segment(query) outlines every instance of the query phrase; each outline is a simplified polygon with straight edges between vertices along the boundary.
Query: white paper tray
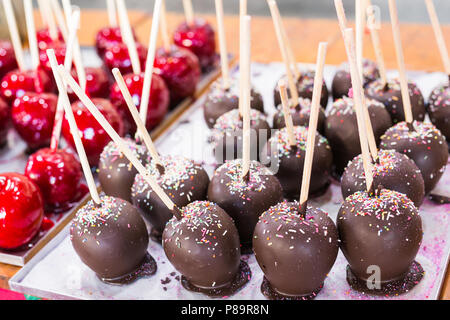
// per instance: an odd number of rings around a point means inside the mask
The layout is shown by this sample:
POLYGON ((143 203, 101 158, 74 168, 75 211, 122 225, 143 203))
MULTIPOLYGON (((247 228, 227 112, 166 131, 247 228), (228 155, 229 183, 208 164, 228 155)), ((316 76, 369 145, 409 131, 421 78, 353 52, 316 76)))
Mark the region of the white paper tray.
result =
MULTIPOLYGON (((167 260, 161 246, 152 241, 149 246, 149 251, 158 263, 158 271, 154 276, 142 279, 125 286, 116 286, 105 284, 96 278, 95 274, 81 262, 73 249, 69 239, 68 226, 59 234, 21 270, 9 282, 11 289, 24 293, 52 299, 208 299, 208 297, 185 290, 178 281, 179 275, 167 260)), ((426 271, 422 281, 412 290, 406 294, 391 299, 438 299, 446 269, 450 251, 450 223, 449 219, 450 205, 438 205, 426 199, 420 210, 423 222, 424 238, 417 259, 426 271)), ((155 142, 161 154, 181 154, 203 163, 210 176, 214 170, 215 163, 211 147, 207 142, 209 131, 203 119, 202 104, 204 97, 198 100, 167 130, 155 142)), ((366 296, 352 290, 348 285, 345 278, 346 260, 340 252, 334 266, 325 282, 325 286, 315 299, 386 299, 382 297, 366 296)), ((252 67, 253 82, 255 86, 263 95, 265 107, 270 117, 273 113, 273 89, 279 77, 284 71, 283 65, 278 63, 266 65, 254 63, 252 67)), ((252 279, 242 290, 227 299, 265 299, 259 290, 263 275, 253 255, 242 257, 247 260, 252 271, 252 279)), ((339 185, 334 181, 324 196, 312 201, 328 212, 335 221, 342 199, 339 185)), ((409 77, 418 84, 426 98, 434 86, 447 79, 445 74, 434 73, 410 72, 409 77)), ((439 186, 450 194, 450 170, 447 170, 439 186)), ((327 85, 330 86, 336 67, 326 66, 324 74, 327 85)))

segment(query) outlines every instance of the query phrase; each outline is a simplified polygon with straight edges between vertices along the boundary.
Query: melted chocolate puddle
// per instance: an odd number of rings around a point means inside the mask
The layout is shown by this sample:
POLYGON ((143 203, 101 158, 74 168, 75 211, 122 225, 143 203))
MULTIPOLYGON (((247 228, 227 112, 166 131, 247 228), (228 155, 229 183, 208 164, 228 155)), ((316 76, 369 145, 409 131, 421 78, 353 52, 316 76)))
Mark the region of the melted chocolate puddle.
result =
POLYGON ((119 285, 123 285, 131 283, 138 279, 143 277, 147 277, 151 276, 156 273, 157 269, 157 264, 153 257, 148 253, 147 253, 140 267, 139 267, 134 271, 124 276, 118 278, 110 279, 102 278, 98 278, 103 282, 108 284, 119 285))
POLYGON ((241 260, 238 272, 235 278, 229 286, 214 289, 214 288, 209 289, 196 287, 192 284, 183 275, 181 278, 181 284, 186 290, 198 293, 202 293, 210 297, 224 297, 232 295, 237 292, 241 289, 250 281, 252 274, 249 265, 245 261, 241 260))
POLYGON ((450 202, 450 197, 442 195, 436 194, 431 193, 429 196, 429 199, 434 202, 440 204, 449 204, 450 202))
POLYGON ((412 289, 420 282, 424 275, 424 270, 418 261, 414 261, 411 265, 407 273, 404 278, 385 283, 382 283, 380 289, 369 289, 367 286, 367 282, 356 277, 347 264, 347 281, 352 289, 366 294, 384 296, 394 296, 408 292, 412 289))
POLYGON ((287 296, 282 294, 278 292, 273 289, 270 283, 264 275, 263 281, 261 285, 261 291, 262 293, 267 299, 272 300, 313 300, 322 289, 323 288, 323 284, 318 288, 316 289, 311 293, 307 295, 299 296, 287 296))

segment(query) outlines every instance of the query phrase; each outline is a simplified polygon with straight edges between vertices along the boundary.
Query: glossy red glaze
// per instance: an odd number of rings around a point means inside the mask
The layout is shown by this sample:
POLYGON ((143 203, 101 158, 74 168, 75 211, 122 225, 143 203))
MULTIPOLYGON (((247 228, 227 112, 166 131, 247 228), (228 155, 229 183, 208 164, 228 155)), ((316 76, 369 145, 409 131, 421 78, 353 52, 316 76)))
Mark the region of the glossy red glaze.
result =
POLYGON ((25 176, 17 173, 2 173, 0 176, 0 248, 7 249, 14 249, 22 246, 29 242, 39 231, 44 216, 43 201, 41 194, 36 184, 25 176))
MULTIPOLYGON (((131 61, 129 55, 127 46, 123 43, 117 43, 106 48, 103 58, 106 68, 111 71, 114 68, 118 68, 123 75, 133 72, 131 61)), ((145 68, 145 64, 147 55, 147 48, 138 43, 136 43, 139 59, 141 66, 141 71, 143 72, 145 68)))
POLYGON ((27 143, 30 149, 35 150, 41 147, 48 146, 50 142, 57 105, 58 98, 55 94, 47 93, 42 93, 26 92, 23 96, 14 100, 11 110, 11 116, 14 127, 23 140, 27 143))
MULTIPOLYGON (((47 75, 52 82, 55 87, 57 85, 56 84, 48 57, 46 51, 40 51, 39 54, 40 66, 41 68, 47 75)), ((48 43, 48 48, 54 49, 56 58, 59 65, 60 64, 64 64, 64 62, 66 54, 66 46, 64 42, 56 41, 49 44, 48 43)))
POLYGON ((0 96, 5 99, 8 104, 11 104, 16 98, 21 97, 27 92, 54 92, 55 88, 51 80, 43 70, 39 69, 38 72, 31 70, 20 71, 16 69, 6 74, 2 79, 0 83, 0 96))
POLYGON ((6 145, 7 141, 7 136, 10 125, 10 109, 8 105, 4 100, 0 98, 0 148, 4 147, 6 145))
POLYGON ((197 85, 200 79, 201 72, 198 58, 193 53, 186 49, 173 45, 172 45, 169 52, 163 48, 157 49, 154 65, 154 72, 162 77, 169 88, 171 105, 174 105, 183 99, 194 94, 197 85))
MULTIPOLYGON (((82 137, 82 140, 90 165, 95 167, 98 163, 99 157, 103 149, 110 140, 109 136, 81 101, 77 101, 71 105, 77 125, 82 137)), ((93 98, 92 101, 119 135, 123 135, 123 122, 120 115, 108 100, 100 98, 93 98)), ((75 149, 75 146, 69 126, 68 121, 64 118, 62 129, 63 138, 75 149)))
POLYGON ((0 41, 0 78, 3 78, 4 75, 9 72, 13 70, 18 68, 17 62, 15 57, 14 52, 12 45, 9 41, 0 41))
MULTIPOLYGON (((105 52, 106 48, 107 48, 112 45, 123 42, 123 39, 122 39, 120 27, 112 27, 108 26, 108 27, 101 28, 96 35, 95 45, 99 56, 102 57, 105 52)), ((133 32, 135 40, 137 40, 136 35, 135 37, 134 30, 133 31, 133 32)))
POLYGON ((25 175, 30 179, 37 184, 40 189, 46 206, 51 208, 68 206, 66 205, 75 199, 78 194, 78 189, 82 173, 80 164, 73 154, 61 149, 58 149, 54 151, 49 148, 45 148, 39 150, 30 156, 25 168, 25 175))
POLYGON ((38 45, 39 51, 43 51, 47 50, 54 41, 64 42, 64 39, 61 32, 59 30, 58 33, 58 39, 53 40, 50 35, 48 28, 44 28, 37 31, 36 34, 38 45))
MULTIPOLYGON (((164 81, 160 76, 153 74, 147 116, 146 126, 149 130, 159 124, 166 114, 168 110, 169 102, 169 91, 164 81)), ((133 134, 136 130, 136 126, 132 117, 124 100, 121 92, 116 83, 115 82, 111 88, 110 99, 113 104, 120 113, 125 125, 125 133, 129 133, 133 134)), ((140 75, 128 74, 124 76, 124 80, 136 106, 139 110, 143 84, 143 74, 140 75)))
MULTIPOLYGON (((94 98, 108 98, 110 89, 109 80, 108 76, 103 68, 85 67, 86 79, 86 92, 89 97, 94 98)), ((69 98, 72 103, 78 100, 78 97, 74 93, 70 87, 68 87, 69 98)), ((72 75, 77 82, 78 82, 77 74, 75 69, 72 69, 72 75)))
POLYGON ((199 58, 200 65, 203 70, 207 69, 213 65, 216 59, 216 52, 215 33, 210 24, 203 19, 196 18, 193 25, 189 25, 185 22, 179 25, 173 35, 174 43, 191 51, 199 58))

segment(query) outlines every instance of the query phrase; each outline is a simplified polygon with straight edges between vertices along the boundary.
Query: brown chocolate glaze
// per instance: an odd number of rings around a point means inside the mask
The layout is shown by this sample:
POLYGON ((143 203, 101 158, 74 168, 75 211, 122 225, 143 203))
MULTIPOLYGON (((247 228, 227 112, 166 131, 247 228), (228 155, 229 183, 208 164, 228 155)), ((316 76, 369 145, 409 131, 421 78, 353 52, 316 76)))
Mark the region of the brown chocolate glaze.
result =
POLYGON ((77 212, 70 229, 70 236, 73 247, 83 263, 95 272, 100 279, 119 279, 127 276, 140 269, 145 260, 149 240, 146 226, 137 209, 128 202, 122 199, 108 196, 101 194, 101 205, 96 205, 92 199, 77 212))
POLYGON ((135 270, 126 275, 122 276, 118 278, 111 279, 107 278, 100 278, 100 280, 108 284, 122 285, 131 283, 141 278, 151 276, 155 274, 157 270, 157 265, 155 260, 148 252, 145 256, 143 261, 139 267, 135 270))
POLYGON ((244 287, 250 280, 252 275, 251 270, 249 266, 245 261, 241 260, 240 262, 239 269, 235 277, 229 285, 224 287, 216 288, 201 288, 194 285, 184 276, 181 277, 181 284, 185 289, 193 292, 202 293, 206 295, 214 298, 221 297, 226 297, 230 296, 234 294, 244 287))
POLYGON ((300 214, 299 202, 288 202, 284 201, 272 207, 261 215, 255 229, 253 237, 253 247, 256 259, 270 284, 272 290, 282 296, 297 299, 301 297, 307 298, 320 290, 337 257, 339 247, 338 242, 338 233, 335 225, 327 213, 318 208, 307 206, 305 214, 300 214))
POLYGON ((347 275, 347 281, 352 288, 357 291, 371 295, 390 296, 396 296, 407 292, 414 288, 421 280, 425 274, 424 270, 421 265, 417 261, 413 261, 405 275, 402 278, 388 282, 380 283, 380 288, 368 288, 367 281, 360 279, 354 274, 348 265, 346 271, 347 275))
MULTIPOLYGON (((288 199, 292 200, 299 197, 302 180, 304 161, 305 160, 308 129, 301 126, 294 126, 294 135, 296 139, 296 145, 291 147, 288 140, 288 136, 287 127, 276 132, 267 143, 262 152, 260 157, 265 164, 271 165, 274 160, 278 164, 274 170, 276 176, 280 182, 283 189, 284 196, 288 199)), ((333 154, 326 138, 317 133, 314 151, 312 170, 311 174, 313 178, 310 183, 310 189, 309 191, 311 196, 317 196, 323 194, 326 190, 330 182, 333 160, 333 154)))
POLYGON ((176 269, 188 280, 191 285, 204 290, 221 290, 231 286, 239 271, 240 262, 239 237, 235 224, 228 214, 216 204, 208 201, 195 201, 181 209, 182 220, 178 220, 174 217, 169 220, 163 232, 163 249, 168 259, 176 269))
MULTIPOLYGON (((305 98, 312 99, 312 97, 314 82, 315 70, 304 70, 300 72, 300 76, 297 80, 296 85, 298 92, 299 97, 305 98)), ((329 95, 327 86, 324 80, 323 83, 320 102, 321 106, 325 109, 328 103, 328 99, 329 95)), ((281 104, 281 99, 278 85, 276 85, 274 91, 274 105, 278 105, 281 104)), ((288 95, 290 98, 290 90, 291 89, 287 88, 288 95)), ((287 80, 285 75, 279 79, 286 79, 287 80)))
MULTIPOLYGON (((206 97, 203 108, 205 121, 209 128, 213 127, 216 121, 220 116, 229 111, 239 107, 239 81, 234 77, 229 80, 230 87, 224 91, 223 86, 223 78, 219 79, 212 84, 209 92, 206 97)), ((250 107, 264 113, 264 109, 263 100, 261 94, 251 87, 250 107)))
POLYGON ((441 85, 437 87, 431 92, 428 103, 427 110, 430 117, 431 122, 437 127, 446 138, 447 142, 450 142, 450 86, 447 82, 447 84, 441 85))
MULTIPOLYGON (((214 146, 214 152, 217 163, 222 164, 227 160, 231 160, 242 157, 243 143, 243 122, 238 109, 234 109, 219 117, 217 120, 213 130, 211 139, 214 146)), ((255 109, 251 109, 250 114, 250 124, 251 130, 250 145, 252 146, 251 153, 251 160, 258 160, 259 154, 261 150, 271 135, 271 129, 268 123, 265 115, 255 109)))
MULTIPOLYGON (((409 199, 413 201, 416 207, 420 207, 423 201, 425 194, 424 180, 418 167, 413 161, 405 155, 394 150, 379 150, 377 160, 374 164, 373 181, 373 185, 375 189, 380 185, 387 189, 393 190, 405 194, 409 199)), ((341 190, 344 199, 350 195, 358 191, 362 191, 366 190, 366 183, 362 157, 359 155, 352 160, 346 168, 342 176, 341 183, 341 190)))
POLYGON ((338 213, 337 222, 341 249, 349 264, 352 272, 359 280, 366 281, 373 273, 369 267, 378 266, 380 270, 379 276, 381 284, 403 279, 407 273, 416 256, 422 240, 422 221, 417 209, 407 196, 398 192, 386 189, 378 189, 375 195, 370 196, 365 192, 359 191, 346 198, 338 213))
POLYGON ((392 149, 398 152, 405 154, 414 161, 421 172, 425 185, 425 194, 428 194, 436 185, 444 173, 448 158, 448 146, 444 137, 438 129, 433 124, 423 122, 413 121, 413 129, 409 128, 406 122, 399 122, 388 130, 381 138, 380 149, 392 149))
POLYGON ((212 201, 225 210, 231 217, 234 221, 238 230, 241 243, 243 248, 247 248, 251 247, 253 231, 260 215, 265 211, 283 199, 282 188, 279 181, 268 168, 255 161, 251 161, 248 178, 241 178, 242 168, 242 159, 236 159, 225 163, 215 171, 208 189, 208 200, 212 201))
MULTIPOLYGON (((332 107, 328 110, 325 125, 325 136, 328 140, 333 152, 334 166, 334 170, 337 176, 341 175, 348 162, 361 153, 356 115, 354 108, 353 99, 348 97, 344 97, 333 102, 332 107)), ((392 124, 390 116, 383 104, 375 100, 370 99, 366 99, 366 104, 368 108, 376 142, 378 144, 381 136, 392 124)))
MULTIPOLYGON (((289 109, 291 115, 292 121, 294 126, 303 126, 308 127, 309 123, 311 108, 311 100, 306 98, 299 98, 299 102, 296 106, 289 109)), ((286 127, 282 105, 278 105, 276 113, 274 114, 273 123, 273 129, 280 129, 286 127)), ((317 126, 318 131, 323 134, 324 130, 325 116, 325 112, 323 108, 319 108, 319 114, 317 126)))
MULTIPOLYGON (((131 187, 134 181, 137 171, 128 159, 121 153, 119 149, 113 141, 110 141, 105 147, 101 153, 98 168, 98 178, 103 191, 107 195, 120 198, 125 200, 131 202, 131 187)), ((127 137, 124 140, 127 146, 132 150, 134 155, 145 165, 148 161, 146 147, 127 137)))
MULTIPOLYGON (((332 84, 332 92, 333 100, 336 100, 345 96, 348 96, 349 91, 352 87, 350 74, 349 69, 348 62, 346 62, 341 65, 339 69, 336 73, 333 79, 332 84)), ((379 78, 380 76, 379 70, 376 63, 374 61, 367 59, 363 59, 363 69, 364 81, 363 86, 365 86, 369 83, 379 78)))
MULTIPOLYGON (((146 168, 149 173, 157 182, 174 203, 179 207, 183 207, 193 201, 206 199, 206 195, 209 182, 209 178, 206 172, 202 167, 191 160, 181 156, 162 156, 160 157, 164 170, 163 174, 159 171, 154 160, 150 161, 146 168)), ((145 180, 142 175, 137 174, 134 181, 131 191, 132 202, 140 211, 143 216, 152 226, 152 239, 157 239, 161 236, 165 226, 173 214, 161 200, 159 196, 153 191, 151 187, 145 180)))
MULTIPOLYGON (((368 97, 382 102, 391 116, 392 122, 395 123, 405 120, 400 84, 398 79, 388 79, 386 88, 382 83, 383 82, 379 79, 368 84, 365 91, 368 97)), ((410 97, 412 112, 414 120, 423 121, 426 113, 424 99, 420 90, 414 82, 409 82, 408 85, 410 97)))

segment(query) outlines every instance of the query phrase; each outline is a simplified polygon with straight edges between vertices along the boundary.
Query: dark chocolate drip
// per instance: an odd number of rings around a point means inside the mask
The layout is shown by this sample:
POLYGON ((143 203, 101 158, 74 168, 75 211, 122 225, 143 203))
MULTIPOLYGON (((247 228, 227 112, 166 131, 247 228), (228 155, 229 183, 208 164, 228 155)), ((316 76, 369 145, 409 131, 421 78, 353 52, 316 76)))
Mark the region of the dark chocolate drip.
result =
POLYGON ((174 216, 178 219, 176 220, 181 220, 182 218, 182 214, 179 208, 175 205, 174 205, 172 210, 173 216, 174 216))
POLYGON ((305 218, 306 214, 307 204, 307 200, 305 201, 304 202, 299 204, 298 213, 302 218, 305 218))
POLYGON ((347 281, 351 287, 353 289, 360 292, 365 293, 372 295, 389 296, 396 296, 407 292, 414 288, 422 279, 425 273, 424 269, 417 261, 413 261, 405 275, 401 278, 393 281, 378 283, 380 288, 368 288, 368 284, 366 280, 359 279, 351 270, 350 266, 347 266, 347 281))
POLYGON ((410 132, 411 130, 412 132, 416 130, 415 129, 412 122, 406 122, 407 126, 410 132))
POLYGON ((165 171, 165 169, 163 165, 159 163, 156 164, 156 169, 157 169, 160 175, 164 175, 165 171))

